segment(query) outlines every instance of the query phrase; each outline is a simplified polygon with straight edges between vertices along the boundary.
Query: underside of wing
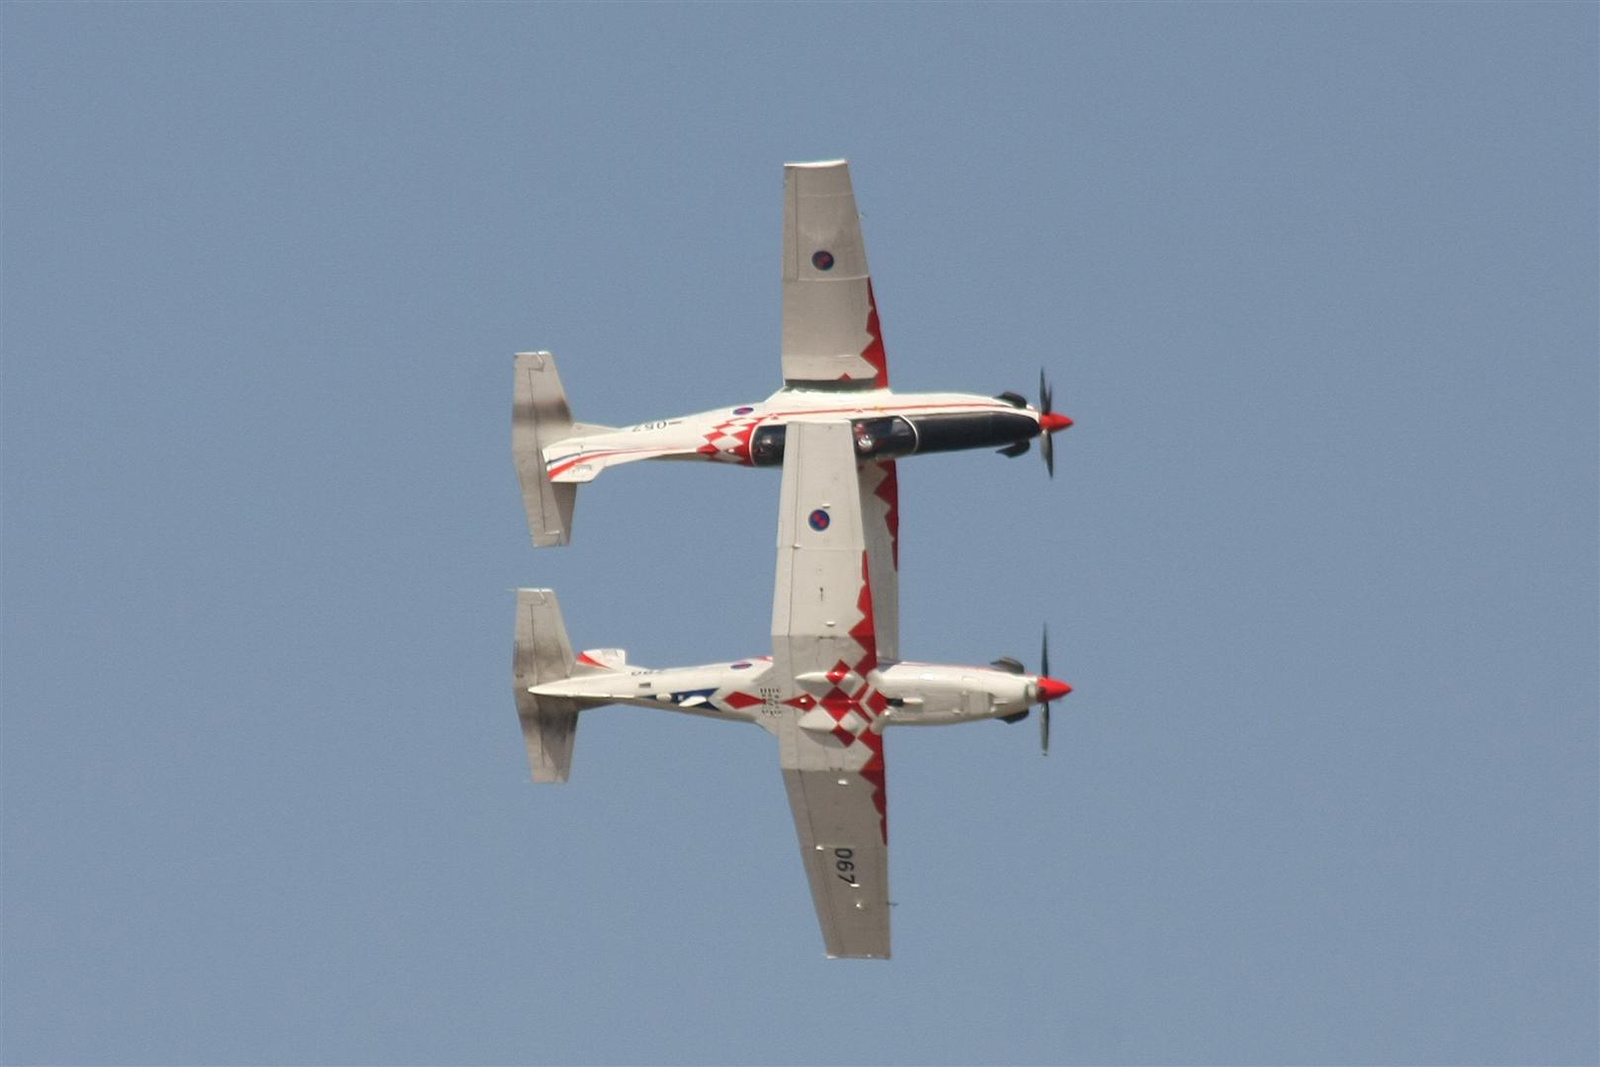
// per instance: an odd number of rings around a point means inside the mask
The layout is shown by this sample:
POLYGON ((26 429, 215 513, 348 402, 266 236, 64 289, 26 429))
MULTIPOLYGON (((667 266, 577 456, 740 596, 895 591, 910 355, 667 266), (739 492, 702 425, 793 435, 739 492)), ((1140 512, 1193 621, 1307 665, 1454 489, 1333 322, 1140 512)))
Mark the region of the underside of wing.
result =
POLYGON ((785 381, 790 387, 864 389, 889 387, 887 363, 847 161, 786 164, 782 279, 782 362, 785 381))
MULTIPOLYGON (((864 766, 853 770, 784 768, 784 776, 801 852, 828 955, 837 958, 890 958, 887 844, 883 831, 884 779, 880 735, 876 751, 864 766)), ((802 736, 796 741, 820 744, 802 736)))
POLYGON ((784 461, 773 621, 774 669, 784 713, 770 724, 779 737, 780 757, 803 859, 829 956, 886 958, 889 954, 886 797, 882 734, 873 727, 888 705, 869 681, 879 656, 869 538, 864 527, 864 500, 880 506, 883 470, 877 465, 857 469, 850 423, 790 423, 784 461))
POLYGON ((824 423, 793 422, 788 427, 782 482, 772 628, 777 678, 799 678, 843 666, 863 676, 878 662, 859 478, 849 422, 824 423))

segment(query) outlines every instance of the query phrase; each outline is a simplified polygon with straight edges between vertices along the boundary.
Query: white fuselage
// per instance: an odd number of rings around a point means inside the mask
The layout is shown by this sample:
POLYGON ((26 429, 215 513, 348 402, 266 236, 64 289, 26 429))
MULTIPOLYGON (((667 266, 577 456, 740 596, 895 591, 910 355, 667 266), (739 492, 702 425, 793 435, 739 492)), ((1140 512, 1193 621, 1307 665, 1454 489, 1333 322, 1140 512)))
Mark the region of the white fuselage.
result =
POLYGON ((750 722, 759 721, 760 706, 767 701, 765 682, 773 669, 770 655, 724 663, 653 670, 630 666, 615 670, 598 670, 531 687, 528 691, 538 696, 564 697, 601 704, 627 704, 671 710, 710 717, 750 722))
MULTIPOLYGON (((773 660, 766 656, 724 663, 654 670, 628 666, 615 670, 601 670, 531 687, 528 691, 538 696, 564 697, 597 704, 616 703, 678 711, 712 718, 759 723, 783 713, 785 702, 797 692, 795 683, 782 684, 772 676, 773 660)), ((878 732, 889 725, 947 725, 1024 713, 1040 696, 1039 677, 984 667, 905 662, 885 665, 870 671, 865 679, 855 678, 848 697, 857 704, 882 707, 871 719, 871 728, 878 732)), ((817 728, 830 731, 836 722, 817 719, 817 728)))
POLYGON ((544 466, 551 482, 587 482, 608 466, 645 459, 701 460, 751 466, 778 466, 783 460, 783 429, 789 421, 844 417, 856 425, 858 454, 862 459, 895 457, 916 453, 1005 446, 1027 441, 1041 432, 1040 413, 1030 406, 973 394, 951 393, 896 394, 887 389, 842 392, 784 388, 763 401, 677 417, 644 422, 621 429, 564 438, 543 447, 544 466))

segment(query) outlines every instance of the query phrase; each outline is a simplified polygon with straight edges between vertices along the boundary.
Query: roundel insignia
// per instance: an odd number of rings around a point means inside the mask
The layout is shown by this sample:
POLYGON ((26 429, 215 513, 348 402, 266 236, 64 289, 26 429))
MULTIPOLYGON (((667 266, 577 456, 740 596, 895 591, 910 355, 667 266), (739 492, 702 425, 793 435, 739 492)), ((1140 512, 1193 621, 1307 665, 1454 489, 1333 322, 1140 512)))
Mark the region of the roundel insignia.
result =
POLYGON ((736 670, 743 670, 751 667, 752 663, 748 661, 742 661, 731 664, 731 669, 736 670))
POLYGON ((741 406, 734 409, 732 413, 735 415, 745 415, 749 414, 753 411, 753 407, 749 406, 741 406))
POLYGON ((820 532, 826 530, 830 524, 831 519, 828 512, 825 509, 819 508, 812 511, 808 517, 808 523, 813 530, 820 532))
POLYGON ((822 271, 829 271, 834 265, 835 261, 832 253, 826 250, 817 250, 811 258, 811 262, 816 269, 822 271))

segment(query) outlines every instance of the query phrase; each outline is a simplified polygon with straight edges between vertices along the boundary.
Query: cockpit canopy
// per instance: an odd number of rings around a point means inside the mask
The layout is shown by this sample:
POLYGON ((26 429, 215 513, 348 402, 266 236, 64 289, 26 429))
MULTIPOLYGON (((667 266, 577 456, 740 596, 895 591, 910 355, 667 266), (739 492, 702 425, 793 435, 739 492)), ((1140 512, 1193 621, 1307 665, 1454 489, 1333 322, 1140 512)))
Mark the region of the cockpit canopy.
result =
MULTIPOLYGON (((917 433, 909 421, 900 416, 885 416, 852 420, 852 434, 858 459, 886 459, 909 455, 917 450, 917 433)), ((750 453, 753 464, 757 466, 774 466, 782 464, 786 427, 781 424, 760 427, 751 436, 750 453)))

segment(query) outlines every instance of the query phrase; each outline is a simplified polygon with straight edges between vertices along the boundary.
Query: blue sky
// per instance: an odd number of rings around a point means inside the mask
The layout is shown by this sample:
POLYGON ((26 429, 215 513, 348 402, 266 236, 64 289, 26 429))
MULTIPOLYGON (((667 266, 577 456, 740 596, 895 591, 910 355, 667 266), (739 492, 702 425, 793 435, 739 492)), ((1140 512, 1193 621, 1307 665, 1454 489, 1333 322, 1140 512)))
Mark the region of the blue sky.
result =
POLYGON ((3 1037, 5 1063, 1592 1063, 1597 1051, 1597 8, 1587 4, 575 6, 6 4, 3 19, 3 1037), (529 785, 509 687, 512 586, 556 587, 578 646, 622 646, 651 666, 766 652, 778 481, 775 473, 659 464, 614 471, 582 493, 570 549, 531 549, 508 451, 512 351, 553 349, 579 419, 618 424, 762 397, 776 387, 782 161, 850 157, 894 381, 900 389, 1031 390, 1042 365, 1076 426, 1060 438, 1054 482, 1038 461, 969 453, 902 466, 902 646, 919 660, 1033 659, 1048 621, 1054 673, 1073 683, 1043 760, 1032 724, 892 733, 887 740, 896 958, 887 964, 824 961, 769 736, 631 708, 586 714, 568 787, 529 785))

